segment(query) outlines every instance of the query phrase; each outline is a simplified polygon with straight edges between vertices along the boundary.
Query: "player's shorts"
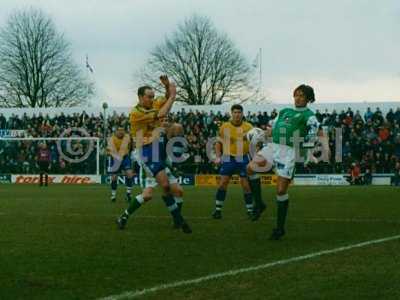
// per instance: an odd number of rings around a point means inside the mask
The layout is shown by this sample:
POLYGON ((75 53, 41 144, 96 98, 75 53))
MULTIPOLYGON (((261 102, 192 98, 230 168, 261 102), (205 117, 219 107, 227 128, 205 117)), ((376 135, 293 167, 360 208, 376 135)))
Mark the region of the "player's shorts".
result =
POLYGON ((290 179, 293 179, 295 171, 295 148, 291 147, 274 143, 269 143, 260 150, 257 154, 261 156, 266 159, 268 164, 270 168, 274 167, 275 171, 278 176, 290 179))
POLYGON ((137 155, 137 160, 141 167, 145 169, 146 173, 150 176, 155 177, 158 173, 166 168, 165 159, 166 161, 165 144, 162 142, 157 142, 154 147, 153 144, 144 145, 141 149, 141 155, 137 155))
POLYGON ((132 163, 130 158, 129 155, 125 155, 122 159, 122 161, 120 161, 111 156, 108 157, 107 168, 107 172, 110 174, 118 174, 122 172, 123 171, 131 170, 132 168, 132 163))
MULTIPOLYGON (((146 174, 145 168, 141 167, 140 166, 139 178, 139 182, 142 189, 149 188, 155 188, 158 184, 154 176, 153 176, 146 174)), ((178 184, 178 180, 167 166, 165 170, 167 176, 170 184, 178 184)))
POLYGON ((38 161, 38 164, 40 172, 48 172, 49 170, 50 162, 48 161, 38 161))
POLYGON ((224 156, 220 159, 222 159, 222 164, 219 172, 221 176, 231 176, 238 173, 240 177, 247 177, 247 172, 246 168, 250 160, 248 155, 243 155, 245 156, 224 156))

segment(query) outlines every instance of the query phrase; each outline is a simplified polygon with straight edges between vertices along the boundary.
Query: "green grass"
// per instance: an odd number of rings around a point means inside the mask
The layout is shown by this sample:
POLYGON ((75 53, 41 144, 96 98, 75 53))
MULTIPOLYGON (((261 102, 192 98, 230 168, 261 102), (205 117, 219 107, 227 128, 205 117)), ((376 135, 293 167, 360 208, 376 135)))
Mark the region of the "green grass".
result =
MULTIPOLYGON (((388 187, 292 187, 286 237, 282 241, 274 242, 267 240, 275 221, 274 189, 264 188, 264 194, 269 206, 266 213, 259 222, 252 223, 246 219, 241 189, 233 187, 229 190, 222 220, 212 220, 210 216, 214 205, 214 188, 185 188, 184 214, 194 230, 191 236, 172 229, 172 223, 158 193, 153 201, 142 207, 130 221, 125 231, 117 231, 114 220, 125 207, 122 188, 118 203, 109 203, 109 191, 107 186, 68 186, 54 185, 46 189, 28 185, 0 185, 0 299, 93 299, 225 271, 272 262, 278 260, 400 234, 400 189, 388 187)), ((173 288, 145 295, 142 299, 400 299, 400 240, 392 241, 261 270, 178 288, 173 288)))

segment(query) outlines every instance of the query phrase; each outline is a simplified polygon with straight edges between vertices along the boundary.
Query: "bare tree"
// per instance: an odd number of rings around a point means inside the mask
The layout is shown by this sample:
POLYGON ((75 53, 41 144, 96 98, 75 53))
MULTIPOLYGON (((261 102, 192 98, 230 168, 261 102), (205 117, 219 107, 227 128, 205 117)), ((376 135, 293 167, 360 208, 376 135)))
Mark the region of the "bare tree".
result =
POLYGON ((178 88, 178 99, 191 105, 220 104, 228 99, 238 100, 242 101, 247 98, 252 89, 250 85, 252 69, 247 61, 226 34, 219 32, 214 26, 209 18, 195 15, 185 20, 172 35, 166 37, 165 41, 151 52, 148 60, 139 75, 142 82, 159 88, 157 80, 157 74, 168 74, 176 81, 178 88))
POLYGON ((89 96, 93 94, 93 85, 83 76, 83 72, 73 61, 70 46, 62 34, 58 32, 52 20, 40 10, 30 9, 16 12, 10 16, 6 25, 0 31, 0 107, 45 107, 76 106, 87 102, 89 96))

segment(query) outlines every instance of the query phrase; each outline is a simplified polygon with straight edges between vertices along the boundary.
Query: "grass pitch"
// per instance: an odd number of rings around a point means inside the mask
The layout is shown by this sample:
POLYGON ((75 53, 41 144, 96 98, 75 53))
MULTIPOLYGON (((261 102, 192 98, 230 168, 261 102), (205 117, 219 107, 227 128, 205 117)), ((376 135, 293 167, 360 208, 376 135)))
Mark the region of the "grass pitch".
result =
MULTIPOLYGON (((119 200, 115 203, 109 202, 109 186, 71 186, 53 185, 46 189, 30 185, 0 185, 0 299, 95 299, 208 275, 262 264, 400 234, 400 189, 388 187, 291 187, 287 236, 281 241, 269 241, 268 237, 275 223, 274 188, 265 188, 263 195, 268 204, 267 211, 258 222, 252 223, 246 218, 242 192, 236 186, 229 189, 222 220, 212 220, 210 215, 214 207, 214 188, 185 188, 184 215, 192 227, 193 235, 187 235, 172 229, 172 222, 158 193, 153 201, 143 206, 129 221, 127 228, 123 231, 116 230, 115 219, 126 206, 123 195, 123 189, 119 187, 119 200)), ((277 266, 266 269, 143 294, 139 299, 369 299, 400 299, 400 239, 277 266)))

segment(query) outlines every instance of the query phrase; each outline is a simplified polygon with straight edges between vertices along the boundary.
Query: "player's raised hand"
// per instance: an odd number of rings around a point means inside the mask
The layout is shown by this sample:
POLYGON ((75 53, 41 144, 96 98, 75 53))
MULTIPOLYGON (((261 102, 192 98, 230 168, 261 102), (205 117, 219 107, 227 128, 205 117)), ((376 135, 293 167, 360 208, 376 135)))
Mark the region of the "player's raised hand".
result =
POLYGON ((176 96, 176 87, 175 83, 171 82, 170 81, 168 90, 169 92, 169 97, 171 98, 175 98, 176 96))
POLYGON ((170 82, 168 76, 166 75, 161 75, 160 78, 160 80, 162 84, 165 88, 168 88, 170 86, 170 82))

